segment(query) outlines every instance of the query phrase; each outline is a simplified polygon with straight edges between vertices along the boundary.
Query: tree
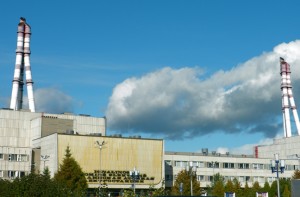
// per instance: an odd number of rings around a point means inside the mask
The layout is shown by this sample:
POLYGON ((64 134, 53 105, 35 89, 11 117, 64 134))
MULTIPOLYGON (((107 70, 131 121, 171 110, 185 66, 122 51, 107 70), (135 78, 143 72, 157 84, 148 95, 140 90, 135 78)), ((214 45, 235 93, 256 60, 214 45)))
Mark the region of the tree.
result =
POLYGON ((277 195, 277 181, 273 181, 270 188, 269 192, 269 196, 272 197, 277 195))
POLYGON ((77 162, 72 156, 69 146, 67 146, 67 147, 64 159, 62 164, 60 164, 60 167, 57 173, 55 174, 54 179, 58 182, 59 186, 64 187, 66 187, 67 191, 65 192, 68 192, 73 195, 77 196, 81 196, 86 192, 87 186, 87 181, 83 172, 81 168, 77 162))
POLYGON ((300 179, 300 170, 296 169, 298 170, 295 170, 293 175, 292 178, 293 179, 300 179))
POLYGON ((286 197, 290 197, 291 195, 291 193, 288 186, 289 185, 285 185, 283 193, 283 195, 281 196, 286 197))
POLYGON ((238 178, 234 178, 233 181, 234 191, 237 197, 238 196, 242 196, 243 192, 241 185, 241 183, 236 179, 238 178))
MULTIPOLYGON (((187 195, 187 196, 191 194, 191 180, 190 182, 191 177, 188 171, 184 170, 183 170, 178 173, 178 174, 173 187, 172 186, 171 193, 173 195, 180 195, 180 185, 182 182, 183 188, 182 195, 187 195)), ((193 195, 200 195, 201 191, 200 187, 200 183, 197 181, 195 173, 193 176, 192 174, 193 191, 193 195)))
POLYGON ((232 181, 230 180, 228 180, 225 185, 224 191, 227 192, 236 192, 234 190, 234 186, 232 181))
POLYGON ((266 181, 263 188, 262 189, 263 192, 269 192, 270 188, 270 186, 268 182, 266 181))
POLYGON ((222 180, 217 180, 219 181, 215 182, 214 189, 213 187, 212 194, 213 196, 222 197, 224 196, 224 184, 222 180))
POLYGON ((251 189, 248 184, 248 182, 246 182, 245 187, 243 191, 243 197, 249 197, 253 194, 251 194, 251 189))

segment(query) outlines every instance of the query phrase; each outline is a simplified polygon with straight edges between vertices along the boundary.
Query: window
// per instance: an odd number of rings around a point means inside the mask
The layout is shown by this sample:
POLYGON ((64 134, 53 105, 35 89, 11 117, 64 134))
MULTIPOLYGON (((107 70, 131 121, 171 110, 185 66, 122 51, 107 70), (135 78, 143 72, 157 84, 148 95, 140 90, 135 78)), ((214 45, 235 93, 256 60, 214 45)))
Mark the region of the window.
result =
POLYGON ((244 176, 240 176, 238 180, 240 182, 244 182, 245 181, 245 177, 244 176))
POLYGON ((251 166, 247 163, 238 163, 238 168, 241 169, 249 169, 249 166, 251 166))
POLYGON ((17 176, 16 171, 8 171, 8 177, 12 179, 15 178, 16 174, 17 176))
POLYGON ((203 168, 204 168, 205 164, 204 166, 204 162, 198 162, 198 167, 203 168))
POLYGON ((253 164, 253 169, 264 169, 264 165, 262 164, 253 164))
POLYGON ((204 181, 205 179, 204 180, 204 175, 197 175, 197 181, 204 181))
POLYGON ((270 184, 271 183, 276 180, 275 177, 268 177, 267 180, 270 184))
POLYGON ((0 173, 0 177, 3 177, 3 171, 1 169, 0 173))
POLYGON ((8 160, 11 161, 28 161, 28 159, 27 155, 23 154, 9 154, 8 160))
POLYGON ((219 168, 219 163, 217 162, 208 162, 207 165, 208 168, 219 168))
POLYGON ((250 180, 250 176, 246 176, 246 181, 249 182, 250 180))
POLYGON ((17 154, 9 154, 9 156, 8 160, 11 161, 17 161, 17 154))
POLYGON ((234 167, 234 163, 223 163, 223 168, 225 168, 230 169, 228 168, 233 169, 234 167))
POLYGON ((3 160, 3 155, 4 154, 0 153, 0 160, 3 160))
POLYGON ((165 162, 167 165, 171 165, 171 161, 169 160, 165 160, 165 162))

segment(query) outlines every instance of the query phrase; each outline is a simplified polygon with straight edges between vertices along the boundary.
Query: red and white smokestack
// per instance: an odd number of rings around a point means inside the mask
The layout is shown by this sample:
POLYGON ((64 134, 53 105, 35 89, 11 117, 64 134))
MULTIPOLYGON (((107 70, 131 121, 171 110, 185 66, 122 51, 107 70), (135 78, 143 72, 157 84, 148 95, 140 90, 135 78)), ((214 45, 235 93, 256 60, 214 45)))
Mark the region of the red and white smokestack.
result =
POLYGON ((29 108, 31 112, 35 112, 34 99, 33 94, 32 79, 30 67, 30 34, 31 36, 30 26, 26 23, 26 19, 22 17, 21 16, 18 26, 17 48, 16 53, 16 62, 15 66, 13 83, 11 100, 10 104, 10 108, 16 110, 22 109, 23 100, 24 70, 25 69, 27 89, 29 104, 29 108), (24 66, 25 63, 25 68, 24 66))
POLYGON ((292 136, 291 129, 291 125, 290 114, 289 109, 291 108, 294 117, 294 121, 295 121, 298 134, 299 136, 300 134, 300 126, 299 119, 294 99, 292 92, 291 77, 290 65, 282 58, 280 56, 280 62, 281 70, 280 75, 281 73, 281 81, 282 101, 283 120, 284 132, 284 136, 286 137, 290 137, 292 136))
POLYGON ((30 47, 30 43, 31 29, 29 25, 27 24, 25 24, 25 30, 24 49, 24 58, 25 72, 27 89, 28 99, 29 104, 29 108, 31 112, 35 112, 35 107, 33 91, 33 83, 31 71, 30 62, 30 52, 31 54, 30 47))

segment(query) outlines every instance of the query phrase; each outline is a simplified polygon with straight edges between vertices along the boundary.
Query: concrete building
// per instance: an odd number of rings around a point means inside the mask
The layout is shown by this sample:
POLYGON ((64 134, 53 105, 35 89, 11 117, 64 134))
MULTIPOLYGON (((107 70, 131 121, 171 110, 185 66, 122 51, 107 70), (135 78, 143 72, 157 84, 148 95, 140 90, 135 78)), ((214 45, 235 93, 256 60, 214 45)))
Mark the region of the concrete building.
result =
POLYGON ((143 139, 139 136, 127 137, 120 137, 122 135, 106 136, 106 118, 101 118, 91 117, 87 115, 59 114, 36 113, 25 111, 17 111, 2 109, 0 111, 0 138, 1 142, 0 153, 0 176, 4 179, 12 179, 29 174, 34 166, 37 172, 42 172, 44 168, 48 167, 53 177, 63 160, 67 146, 71 149, 72 155, 82 168, 85 173, 90 188, 106 187, 112 189, 121 189, 132 188, 133 182, 129 172, 135 169, 139 171, 139 177, 135 182, 135 189, 148 189, 151 184, 156 188, 163 186, 164 174, 164 163, 163 159, 164 151, 164 147, 163 140, 151 139, 143 139), (97 142, 105 142, 101 150, 96 142, 97 142))
MULTIPOLYGON (((270 154, 264 158, 256 157, 253 155, 233 155, 228 152, 225 154, 221 154, 214 152, 210 152, 206 149, 203 149, 202 153, 174 152, 165 152, 165 169, 166 187, 169 188, 173 185, 178 173, 182 170, 185 170, 188 165, 197 166, 196 175, 201 187, 206 188, 210 186, 213 180, 213 175, 219 173, 227 180, 233 180, 235 177, 240 183, 243 188, 247 182, 250 187, 256 180, 262 187, 266 181, 267 182, 271 183, 276 180, 276 173, 272 173, 270 164, 270 160, 274 160, 274 155, 270 154)), ((279 158, 285 160, 285 172, 279 176, 282 178, 291 178, 295 170, 300 168, 298 160, 292 159, 288 159, 283 155, 279 158)))

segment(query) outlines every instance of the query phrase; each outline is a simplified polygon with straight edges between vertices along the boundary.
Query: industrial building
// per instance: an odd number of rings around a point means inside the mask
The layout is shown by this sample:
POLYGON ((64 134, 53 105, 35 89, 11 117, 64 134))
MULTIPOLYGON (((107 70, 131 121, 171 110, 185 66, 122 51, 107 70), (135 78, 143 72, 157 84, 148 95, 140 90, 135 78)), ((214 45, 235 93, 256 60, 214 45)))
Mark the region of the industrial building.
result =
POLYGON ((211 185, 213 174, 220 173, 227 180, 235 178, 240 181, 243 187, 247 183, 251 186, 256 180, 262 186, 266 181, 270 183, 275 180, 277 174, 272 174, 270 166, 270 160, 274 159, 274 154, 279 153, 281 159, 285 160, 285 172, 279 177, 290 178, 295 169, 299 169, 299 162, 300 136, 291 136, 291 128, 289 111, 291 107, 296 123, 299 120, 291 89, 290 66, 281 58, 282 94, 282 102, 284 126, 284 139, 275 139, 272 145, 254 147, 253 155, 235 155, 230 153, 222 154, 204 148, 200 153, 164 152, 164 141, 160 139, 146 139, 139 136, 125 137, 121 135, 108 136, 106 129, 106 117, 92 117, 88 115, 76 115, 71 113, 55 114, 36 112, 33 94, 33 85, 29 62, 30 52, 30 27, 22 17, 18 27, 18 36, 15 72, 13 81, 12 94, 10 108, 0 110, 0 179, 12 179, 29 174, 32 168, 41 173, 47 166, 53 177, 64 157, 65 151, 69 145, 72 155, 84 171, 90 188, 104 187, 115 190, 128 189, 133 187, 137 189, 147 189, 151 186, 156 188, 163 187, 171 188, 179 171, 191 165, 196 167, 196 175, 201 187, 207 187, 211 185), (29 105, 29 109, 23 109, 23 94, 24 74, 25 72, 29 105), (132 180, 131 172, 139 172, 139 179, 132 180), (292 106, 289 106, 289 99, 292 106))

